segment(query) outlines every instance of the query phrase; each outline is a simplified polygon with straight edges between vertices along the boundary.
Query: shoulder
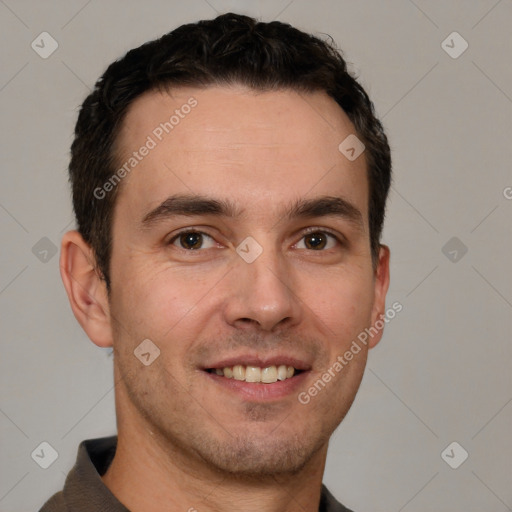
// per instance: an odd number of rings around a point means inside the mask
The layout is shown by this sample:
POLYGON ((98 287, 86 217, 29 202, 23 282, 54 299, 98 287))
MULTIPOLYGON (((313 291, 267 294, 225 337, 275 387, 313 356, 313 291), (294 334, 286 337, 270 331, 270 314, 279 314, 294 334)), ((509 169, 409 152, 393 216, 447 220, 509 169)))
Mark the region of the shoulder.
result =
POLYGON ((320 505, 319 512, 354 512, 347 508, 336 499, 324 485, 322 485, 321 500, 320 505))
POLYGON ((68 508, 66 506, 63 495, 62 491, 59 491, 47 500, 39 511, 40 512, 68 512, 68 508))

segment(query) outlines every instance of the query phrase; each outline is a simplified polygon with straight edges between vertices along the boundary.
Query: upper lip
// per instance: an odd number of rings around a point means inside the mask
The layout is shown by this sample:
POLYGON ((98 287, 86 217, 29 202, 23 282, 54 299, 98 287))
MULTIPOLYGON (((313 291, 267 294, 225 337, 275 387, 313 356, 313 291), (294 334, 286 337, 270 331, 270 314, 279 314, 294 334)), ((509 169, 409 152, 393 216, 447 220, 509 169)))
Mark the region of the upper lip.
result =
POLYGON ((248 355, 242 355, 227 357, 223 359, 215 361, 210 364, 204 365, 203 369, 215 369, 236 366, 234 365, 253 366, 264 368, 275 365, 276 366, 283 365, 292 366, 298 370, 311 370, 311 365, 304 360, 300 358, 288 355, 259 356, 246 354, 248 355))

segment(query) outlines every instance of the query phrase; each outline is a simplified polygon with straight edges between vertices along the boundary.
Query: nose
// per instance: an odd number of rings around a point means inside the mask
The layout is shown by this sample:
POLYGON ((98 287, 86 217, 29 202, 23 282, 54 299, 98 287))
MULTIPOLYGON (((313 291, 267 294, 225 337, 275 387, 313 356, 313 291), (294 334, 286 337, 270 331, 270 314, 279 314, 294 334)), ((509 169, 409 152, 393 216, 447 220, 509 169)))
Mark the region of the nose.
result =
POLYGON ((257 327, 262 330, 271 332, 285 326, 290 327, 297 324, 300 320, 301 314, 301 303, 297 294, 298 290, 292 281, 290 269, 286 267, 286 262, 276 254, 266 250, 254 262, 248 263, 240 258, 230 273, 230 280, 224 312, 226 322, 233 327, 244 329, 257 327))

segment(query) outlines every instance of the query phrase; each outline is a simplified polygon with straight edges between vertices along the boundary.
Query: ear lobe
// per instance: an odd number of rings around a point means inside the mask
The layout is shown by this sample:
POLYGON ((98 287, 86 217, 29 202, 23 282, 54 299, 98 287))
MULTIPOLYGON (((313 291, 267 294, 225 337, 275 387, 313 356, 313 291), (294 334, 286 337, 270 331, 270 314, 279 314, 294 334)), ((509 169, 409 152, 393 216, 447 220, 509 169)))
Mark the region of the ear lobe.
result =
MULTIPOLYGON (((381 244, 379 251, 379 260, 375 271, 374 284, 374 302, 372 312, 371 326, 375 326, 377 321, 382 320, 385 314, 385 301, 387 292, 389 287, 390 277, 389 265, 390 257, 390 251, 388 246, 381 244)), ((370 337, 368 345, 369 349, 375 347, 382 337, 383 333, 383 329, 381 327, 375 335, 370 337)))
POLYGON ((97 345, 101 347, 108 347, 112 345, 110 314, 108 299, 105 282, 101 279, 95 266, 95 260, 93 250, 84 240, 78 231, 69 231, 63 236, 61 245, 60 266, 61 277, 66 290, 71 307, 76 318, 90 339, 97 345))

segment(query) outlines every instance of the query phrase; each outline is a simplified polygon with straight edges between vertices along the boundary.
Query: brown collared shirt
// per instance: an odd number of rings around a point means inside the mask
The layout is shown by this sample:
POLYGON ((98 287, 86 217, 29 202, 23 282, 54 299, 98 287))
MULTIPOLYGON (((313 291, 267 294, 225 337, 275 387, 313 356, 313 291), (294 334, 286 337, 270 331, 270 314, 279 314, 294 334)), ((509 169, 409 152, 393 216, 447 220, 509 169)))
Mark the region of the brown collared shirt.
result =
MULTIPOLYGON (((76 463, 67 476, 63 490, 52 496, 43 506, 39 512, 130 512, 111 492, 103 482, 101 477, 107 470, 114 457, 117 444, 117 436, 86 440, 79 445, 76 463)), ((321 498, 319 512, 351 512, 334 498, 324 485, 322 487, 321 498)))

